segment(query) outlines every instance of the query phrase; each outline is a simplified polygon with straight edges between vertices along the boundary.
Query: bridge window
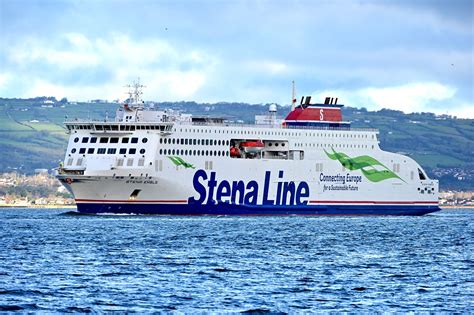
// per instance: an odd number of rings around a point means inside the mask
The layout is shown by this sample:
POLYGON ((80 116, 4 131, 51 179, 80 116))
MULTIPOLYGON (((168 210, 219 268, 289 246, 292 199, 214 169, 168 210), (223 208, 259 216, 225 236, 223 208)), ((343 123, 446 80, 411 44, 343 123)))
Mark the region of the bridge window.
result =
POLYGON ((421 180, 425 180, 427 179, 425 175, 422 170, 418 168, 419 178, 421 180))
POLYGON ((129 138, 128 137, 124 137, 123 139, 122 137, 122 143, 129 143, 129 138))
POLYGON ((97 154, 105 154, 106 150, 105 148, 100 148, 97 150, 97 154))
POLYGON ((110 138, 110 143, 118 143, 119 142, 119 138, 115 137, 111 137, 113 138, 110 138))
POLYGON ((136 149, 134 148, 130 148, 129 150, 129 154, 135 154, 136 153, 136 149))
POLYGON ((131 143, 138 143, 138 138, 134 137, 132 138, 131 139, 131 143))
POLYGON ((86 150, 86 148, 80 148, 79 153, 80 154, 85 154, 86 150))
POLYGON ((82 137, 82 143, 88 143, 89 138, 88 137, 84 137, 83 139, 82 137))
POLYGON ((87 152, 89 154, 93 154, 95 150, 94 148, 89 148, 87 152))
POLYGON ((91 137, 90 142, 91 143, 96 143, 97 141, 97 137, 91 137))
POLYGON ((116 148, 110 148, 107 150, 107 154, 115 154, 116 152, 116 148))
POLYGON ((125 148, 120 148, 119 153, 120 154, 126 154, 127 149, 125 148))
POLYGON ((100 143, 108 143, 108 138, 104 137, 101 137, 100 139, 100 143))

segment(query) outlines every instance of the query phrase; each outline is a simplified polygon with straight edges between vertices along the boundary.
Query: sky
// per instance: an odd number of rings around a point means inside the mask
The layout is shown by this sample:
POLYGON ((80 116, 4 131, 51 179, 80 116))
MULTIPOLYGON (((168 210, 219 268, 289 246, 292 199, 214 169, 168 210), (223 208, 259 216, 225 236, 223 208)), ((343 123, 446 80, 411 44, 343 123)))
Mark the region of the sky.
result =
POLYGON ((322 102, 325 96, 338 97, 339 102, 349 106, 377 110, 386 108, 408 112, 430 112, 474 119, 474 37, 473 0, 332 0, 275 0, 271 1, 203 0, 177 1, 138 0, 134 1, 116 0, 0 0, 0 97, 21 98, 44 96, 66 97, 70 100, 83 101, 93 99, 124 100, 127 95, 124 86, 139 78, 145 86, 144 100, 156 101, 237 102, 291 104, 293 80, 296 85, 297 97, 311 95, 322 102))

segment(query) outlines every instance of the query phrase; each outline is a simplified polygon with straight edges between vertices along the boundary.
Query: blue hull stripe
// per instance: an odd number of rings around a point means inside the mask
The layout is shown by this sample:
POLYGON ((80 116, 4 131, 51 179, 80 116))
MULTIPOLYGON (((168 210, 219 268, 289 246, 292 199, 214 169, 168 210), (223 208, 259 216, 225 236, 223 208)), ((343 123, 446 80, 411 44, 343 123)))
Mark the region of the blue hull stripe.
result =
POLYGON ((78 212, 92 214, 105 213, 128 214, 181 215, 235 215, 239 216, 252 215, 310 215, 314 216, 321 215, 422 215, 441 210, 437 205, 317 205, 295 206, 253 206, 222 204, 215 205, 163 204, 107 203, 77 203, 78 212))

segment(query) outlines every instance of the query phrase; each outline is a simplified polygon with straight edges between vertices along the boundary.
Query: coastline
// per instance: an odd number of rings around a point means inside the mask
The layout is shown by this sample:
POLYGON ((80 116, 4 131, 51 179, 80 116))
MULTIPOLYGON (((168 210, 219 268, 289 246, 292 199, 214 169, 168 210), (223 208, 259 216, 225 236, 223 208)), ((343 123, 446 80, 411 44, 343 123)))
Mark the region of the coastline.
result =
POLYGON ((33 209, 35 208, 40 209, 48 208, 49 209, 54 209, 65 208, 69 209, 76 208, 76 205, 0 205, 0 209, 22 208, 33 209))

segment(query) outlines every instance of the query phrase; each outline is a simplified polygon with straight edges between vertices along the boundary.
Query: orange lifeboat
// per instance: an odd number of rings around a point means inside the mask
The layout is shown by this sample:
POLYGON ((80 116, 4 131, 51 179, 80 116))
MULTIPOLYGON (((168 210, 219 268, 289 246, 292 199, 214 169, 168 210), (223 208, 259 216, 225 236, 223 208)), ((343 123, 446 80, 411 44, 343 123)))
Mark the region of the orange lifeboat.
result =
POLYGON ((233 157, 239 157, 239 158, 241 157, 241 153, 239 149, 235 147, 232 147, 230 150, 230 156, 233 157))
POLYGON ((260 153, 264 148, 264 143, 260 140, 255 141, 251 140, 253 141, 244 141, 240 143, 240 146, 242 150, 246 153, 260 153))

